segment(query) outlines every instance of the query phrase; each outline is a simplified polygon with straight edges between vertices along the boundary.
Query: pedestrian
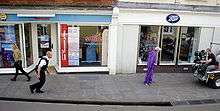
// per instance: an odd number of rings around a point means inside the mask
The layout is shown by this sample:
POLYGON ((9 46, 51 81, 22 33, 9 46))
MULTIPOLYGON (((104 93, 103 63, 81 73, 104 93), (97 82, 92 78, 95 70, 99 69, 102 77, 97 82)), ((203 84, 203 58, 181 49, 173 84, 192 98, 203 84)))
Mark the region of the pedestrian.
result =
POLYGON ((46 81, 46 74, 49 74, 49 72, 47 68, 48 68, 49 60, 51 57, 52 59, 52 53, 51 51, 47 51, 46 54, 46 56, 44 56, 40 59, 37 69, 36 75, 39 80, 40 81, 36 83, 29 86, 31 93, 34 93, 34 89, 36 93, 43 93, 45 92, 41 90, 41 89, 46 81))
POLYGON ((16 79, 19 74, 19 69, 22 73, 23 74, 27 77, 27 81, 30 81, 31 77, 29 76, 27 72, 26 73, 22 67, 21 52, 18 47, 15 43, 13 43, 12 48, 13 55, 14 61, 14 66, 16 70, 15 76, 10 80, 12 81, 16 81, 16 79))
POLYGON ((152 82, 153 76, 154 66, 156 61, 157 53, 158 52, 162 49, 159 47, 155 47, 157 48, 151 49, 148 53, 148 58, 147 67, 147 71, 145 77, 144 84, 146 85, 150 85, 152 82))

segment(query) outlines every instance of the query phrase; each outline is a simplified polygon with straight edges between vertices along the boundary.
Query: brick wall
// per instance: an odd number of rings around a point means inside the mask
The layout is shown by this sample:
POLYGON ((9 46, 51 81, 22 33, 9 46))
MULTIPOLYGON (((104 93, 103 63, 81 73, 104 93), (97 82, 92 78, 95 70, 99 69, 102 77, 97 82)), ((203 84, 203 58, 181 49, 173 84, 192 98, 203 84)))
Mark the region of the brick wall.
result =
POLYGON ((110 6, 114 4, 115 2, 116 4, 116 0, 0 0, 0 5, 13 5, 11 6, 16 5, 59 5, 76 6, 110 6))

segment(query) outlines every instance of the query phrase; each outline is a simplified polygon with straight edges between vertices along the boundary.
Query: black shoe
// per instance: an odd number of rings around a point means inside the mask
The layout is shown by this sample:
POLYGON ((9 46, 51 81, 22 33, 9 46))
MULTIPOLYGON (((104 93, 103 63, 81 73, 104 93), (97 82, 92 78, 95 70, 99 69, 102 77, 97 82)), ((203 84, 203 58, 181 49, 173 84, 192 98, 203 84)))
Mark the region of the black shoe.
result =
POLYGON ((29 88, 32 94, 34 93, 34 89, 33 86, 30 85, 29 88))
POLYGON ((31 77, 29 75, 27 81, 28 83, 31 79, 31 77))
POLYGON ((45 92, 41 90, 37 90, 34 92, 39 93, 43 93, 45 92))
POLYGON ((12 81, 16 81, 16 79, 12 78, 13 79, 9 79, 12 81))

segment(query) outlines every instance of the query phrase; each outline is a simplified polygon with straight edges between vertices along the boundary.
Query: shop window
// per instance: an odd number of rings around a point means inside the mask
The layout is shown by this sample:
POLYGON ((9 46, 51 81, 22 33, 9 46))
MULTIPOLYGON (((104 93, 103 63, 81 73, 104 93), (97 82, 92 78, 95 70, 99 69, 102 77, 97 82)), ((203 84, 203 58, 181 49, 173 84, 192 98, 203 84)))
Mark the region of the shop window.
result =
POLYGON ((178 63, 192 63, 194 58, 193 57, 193 53, 198 50, 198 46, 197 45, 199 41, 198 40, 199 35, 198 34, 199 28, 193 27, 181 27, 180 38, 181 38, 180 41, 179 57, 178 63))
POLYGON ((61 53, 60 58, 61 56, 61 66, 64 67, 84 66, 106 66, 107 64, 108 38, 108 27, 104 26, 77 26, 65 24, 60 24, 60 39, 61 53))
POLYGON ((157 45, 158 47, 159 30, 159 26, 141 26, 140 38, 139 42, 140 41, 139 49, 138 64, 147 64, 148 51, 156 47, 157 45))
POLYGON ((162 47, 161 56, 160 63, 170 63, 175 64, 175 61, 177 49, 177 45, 178 33, 178 27, 165 26, 161 27, 163 28, 162 37, 162 47))
POLYGON ((12 44, 15 43, 16 43, 19 48, 20 48, 20 44, 19 31, 19 24, 13 24, 9 25, 0 25, 0 67, 3 68, 9 68, 13 67, 14 62, 12 50, 12 44))

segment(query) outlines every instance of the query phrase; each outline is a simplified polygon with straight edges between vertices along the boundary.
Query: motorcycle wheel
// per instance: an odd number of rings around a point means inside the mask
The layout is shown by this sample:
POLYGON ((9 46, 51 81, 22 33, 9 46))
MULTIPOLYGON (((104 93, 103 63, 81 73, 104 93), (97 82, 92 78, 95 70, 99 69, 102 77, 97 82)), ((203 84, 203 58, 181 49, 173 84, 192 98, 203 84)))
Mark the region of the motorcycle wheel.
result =
POLYGON ((219 76, 215 78, 212 82, 212 88, 216 89, 220 88, 220 77, 219 76))

